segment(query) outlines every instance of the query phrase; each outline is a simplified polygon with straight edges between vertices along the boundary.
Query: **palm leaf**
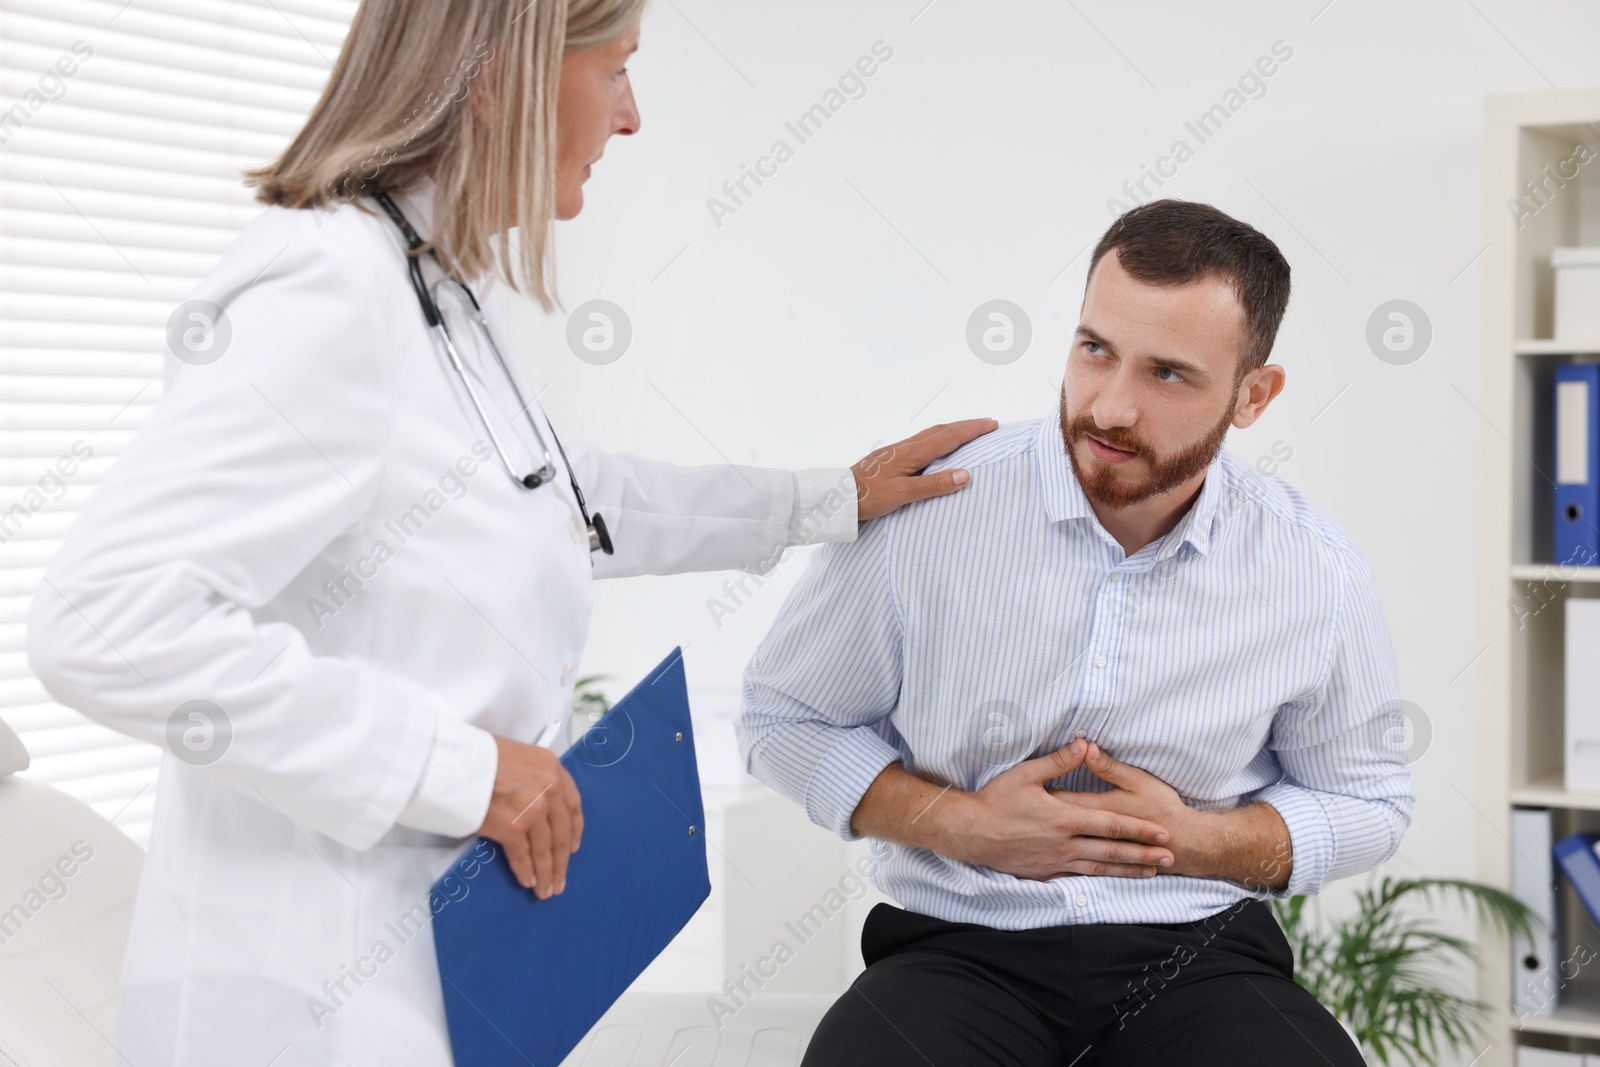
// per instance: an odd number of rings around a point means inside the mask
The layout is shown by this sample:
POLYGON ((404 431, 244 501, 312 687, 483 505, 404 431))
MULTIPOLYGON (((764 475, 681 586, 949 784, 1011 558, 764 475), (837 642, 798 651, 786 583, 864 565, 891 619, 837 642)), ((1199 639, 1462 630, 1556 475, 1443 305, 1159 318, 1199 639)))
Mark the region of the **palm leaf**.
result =
POLYGON ((1477 964, 1479 951, 1473 942, 1447 933, 1407 910, 1408 904, 1426 908, 1457 900, 1469 904, 1478 916, 1510 935, 1531 935, 1533 912, 1512 896, 1492 887, 1459 879, 1384 879, 1358 892, 1356 913, 1328 926, 1307 920, 1305 896, 1272 903, 1296 958, 1295 979, 1355 1032, 1358 1041, 1377 1062, 1436 1064, 1443 1053, 1468 1048, 1480 1032, 1488 1006, 1445 988, 1464 963, 1477 964))
POLYGON ((582 677, 577 679, 574 686, 573 701, 573 711, 581 715, 588 715, 595 718, 610 710, 611 704, 600 685, 612 676, 600 674, 582 677))

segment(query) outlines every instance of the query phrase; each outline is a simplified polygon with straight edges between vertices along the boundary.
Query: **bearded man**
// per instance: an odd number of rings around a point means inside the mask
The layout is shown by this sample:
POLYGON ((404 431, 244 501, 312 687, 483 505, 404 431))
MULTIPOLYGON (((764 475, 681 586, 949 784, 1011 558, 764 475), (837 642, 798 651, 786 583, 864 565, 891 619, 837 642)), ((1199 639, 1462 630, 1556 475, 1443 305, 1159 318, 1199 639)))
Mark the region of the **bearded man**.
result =
POLYGON ((749 770, 845 839, 873 838, 873 882, 901 906, 876 905, 861 936, 865 970, 821 1021, 805 1065, 1129 1067, 1136 1064, 1363 1063, 1347 1032, 1293 979, 1292 953, 1264 898, 1317 893, 1326 881, 1368 870, 1393 855, 1410 820, 1414 797, 1403 747, 1395 657, 1369 565, 1344 532, 1281 480, 1263 475, 1221 447, 1229 427, 1250 427, 1285 386, 1285 369, 1267 362, 1289 298, 1289 264, 1264 234, 1208 205, 1163 199, 1134 209, 1115 221, 1095 249, 1057 411, 1040 420, 1004 426, 940 461, 971 472, 965 492, 917 503, 866 525, 857 540, 820 549, 746 669, 738 736, 749 770))

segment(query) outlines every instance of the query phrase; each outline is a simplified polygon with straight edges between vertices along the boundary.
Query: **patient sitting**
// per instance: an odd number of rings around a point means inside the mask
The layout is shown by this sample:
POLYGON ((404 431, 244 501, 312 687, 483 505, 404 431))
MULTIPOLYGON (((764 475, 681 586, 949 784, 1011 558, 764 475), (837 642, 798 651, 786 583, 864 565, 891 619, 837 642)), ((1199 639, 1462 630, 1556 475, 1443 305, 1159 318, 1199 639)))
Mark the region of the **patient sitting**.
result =
POLYGON ((867 525, 857 541, 820 548, 746 671, 738 738, 750 770, 846 839, 874 838, 876 885, 903 906, 877 905, 862 932, 865 970, 823 1018, 804 1059, 811 1067, 1315 1064, 1358 1067, 1363 1061, 1343 1028, 1292 977, 1292 953, 1264 898, 1318 892, 1327 880, 1368 870, 1393 854, 1411 818, 1411 775, 1396 737, 1398 689, 1394 653, 1369 566, 1344 532, 1288 486, 1220 449, 1229 426, 1250 427, 1284 387, 1284 368, 1266 363, 1290 295, 1289 264, 1261 232, 1206 205, 1167 200, 1136 207, 1116 221, 1096 246, 1057 412, 996 430, 935 465, 971 470, 967 490, 909 506, 867 525))

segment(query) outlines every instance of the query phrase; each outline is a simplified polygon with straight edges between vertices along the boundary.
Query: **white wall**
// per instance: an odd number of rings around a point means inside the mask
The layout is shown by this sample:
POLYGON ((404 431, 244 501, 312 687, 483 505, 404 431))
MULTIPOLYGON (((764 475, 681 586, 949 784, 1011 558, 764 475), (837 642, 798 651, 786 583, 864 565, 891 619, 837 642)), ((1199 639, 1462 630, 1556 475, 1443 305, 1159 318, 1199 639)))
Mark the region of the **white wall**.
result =
MULTIPOLYGON (((1274 358, 1288 368, 1288 389, 1258 426, 1230 438, 1229 447, 1252 459, 1281 441, 1294 451, 1280 472, 1347 528, 1375 565, 1400 654, 1405 696, 1426 710, 1434 739, 1416 766, 1419 805, 1396 870, 1471 877, 1473 809, 1476 471, 1481 225, 1482 114, 1485 94, 1593 85, 1600 6, 1575 2, 1319 0, 1153 4, 883 0, 780 5, 739 0, 662 0, 650 8, 633 77, 644 119, 639 137, 613 143, 590 183, 584 215, 560 229, 562 291, 569 309, 596 297, 620 303, 634 324, 632 348, 612 366, 587 366, 564 347, 564 318, 518 317, 529 356, 551 385, 543 400, 559 427, 610 446, 693 463, 723 460, 785 466, 841 464, 931 422, 981 415, 1024 420, 1051 411, 1084 280, 1085 249, 1111 221, 1106 200, 1187 132, 1185 128, 1279 40, 1294 54, 1160 192, 1213 203, 1265 230, 1292 261, 1295 290, 1274 358), (782 124, 822 98, 840 73, 881 39, 894 56, 738 213, 715 225, 705 202, 780 137, 797 144, 782 124), (984 365, 965 346, 965 320, 978 303, 998 296, 1020 303, 1034 322, 1032 350, 1008 367, 984 365), (1432 348, 1411 366, 1381 363, 1364 342, 1368 315, 1395 297, 1420 304, 1433 324, 1432 348)), ((790 559, 745 609, 716 628, 705 605, 727 576, 688 576, 601 585, 586 668, 630 681, 681 642, 694 684, 731 687, 805 561, 790 559)))

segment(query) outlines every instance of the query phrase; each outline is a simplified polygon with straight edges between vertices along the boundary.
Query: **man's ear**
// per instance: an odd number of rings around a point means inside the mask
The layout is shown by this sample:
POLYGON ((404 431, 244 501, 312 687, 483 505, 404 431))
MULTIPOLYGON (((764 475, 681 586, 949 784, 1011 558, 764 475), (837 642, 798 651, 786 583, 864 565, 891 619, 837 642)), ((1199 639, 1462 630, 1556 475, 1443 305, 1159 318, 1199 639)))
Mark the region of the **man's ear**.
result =
POLYGON ((1285 369, 1278 365, 1269 364, 1247 372, 1240 385, 1237 404, 1232 423, 1233 427, 1241 429, 1249 427, 1263 414, 1272 401, 1284 388, 1286 377, 1285 369))

